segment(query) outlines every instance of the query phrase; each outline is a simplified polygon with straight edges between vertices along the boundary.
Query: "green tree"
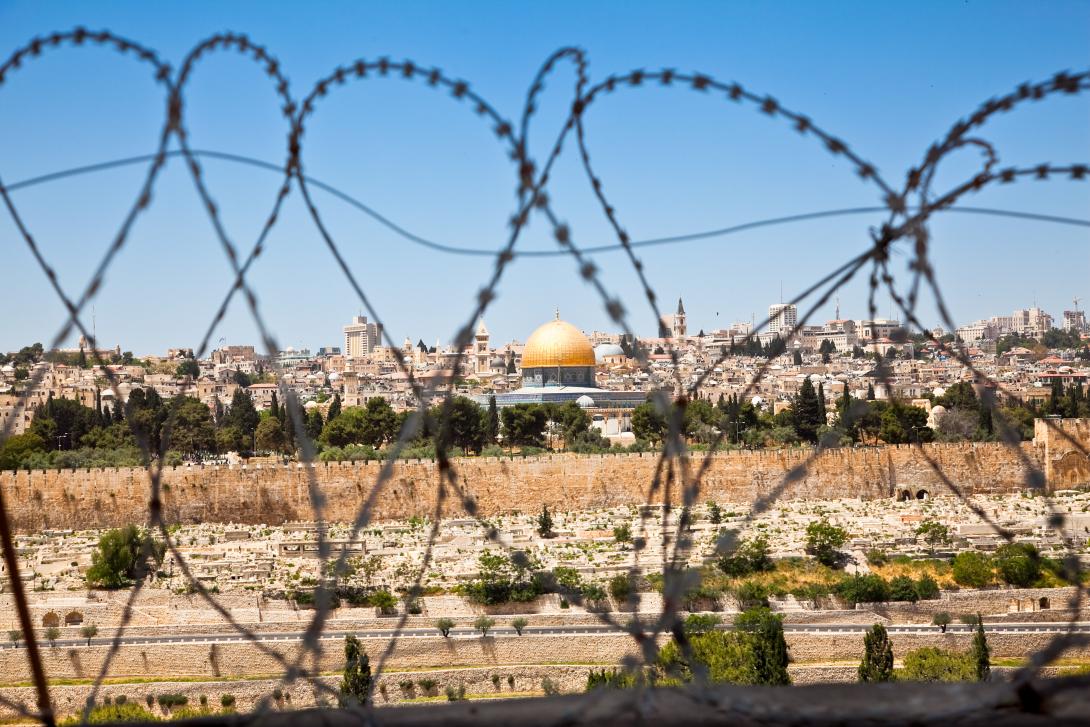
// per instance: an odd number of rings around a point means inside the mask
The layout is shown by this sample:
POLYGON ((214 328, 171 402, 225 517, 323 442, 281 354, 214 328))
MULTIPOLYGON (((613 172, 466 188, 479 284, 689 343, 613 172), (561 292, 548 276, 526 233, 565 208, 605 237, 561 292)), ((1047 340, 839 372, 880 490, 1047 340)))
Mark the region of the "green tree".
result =
POLYGON ((920 600, 931 600, 939 598, 940 594, 940 590, 937 582, 929 575, 925 574, 918 579, 915 585, 916 592, 920 600))
POLYGON ((832 525, 825 519, 812 522, 807 526, 806 532, 805 551, 815 557, 819 563, 831 567, 836 565, 842 557, 838 549, 847 541, 848 533, 843 529, 832 525))
POLYGON ((976 681, 987 681, 990 675, 990 651, 985 634, 982 617, 978 612, 976 622, 976 630, 972 642, 970 653, 971 659, 975 669, 976 681))
POLYGON ((467 452, 480 452, 485 440, 485 428, 480 407, 472 400, 463 396, 454 396, 445 408, 445 416, 436 410, 435 415, 439 422, 439 443, 444 446, 456 446, 467 452))
POLYGON ((213 451, 216 446, 215 427, 209 408, 197 399, 186 396, 178 396, 170 401, 169 411, 170 439, 169 445, 171 449, 187 454, 194 454, 213 451))
POLYGON ((732 577, 743 577, 759 572, 768 571, 772 569, 774 565, 769 555, 770 551, 768 541, 764 536, 759 535, 749 539, 740 541, 731 553, 724 555, 717 560, 716 565, 725 574, 732 577))
POLYGON ((858 669, 858 677, 860 682, 887 682, 893 680, 893 665, 894 661, 892 647, 887 631, 882 624, 876 624, 864 633, 864 654, 858 669))
POLYGON ((945 634, 947 626, 952 622, 950 614, 946 612, 937 612, 933 617, 932 624, 940 627, 941 631, 945 634))
POLYGON ((863 603, 877 603, 890 601, 890 591, 889 584, 879 575, 872 573, 867 574, 857 574, 845 579, 838 584, 835 589, 838 596, 852 604, 863 603))
POLYGON ((441 618, 435 623, 436 627, 441 633, 444 638, 449 637, 450 631, 455 625, 454 621, 449 618, 441 618))
POLYGON ((910 577, 903 575, 899 575, 890 580, 889 585, 889 599, 894 601, 915 603, 919 598, 915 583, 910 577))
POLYGON ((307 436, 312 442, 318 440, 321 435, 324 425, 324 421, 321 413, 316 406, 307 415, 305 429, 307 436))
POLYGON ((994 561, 1001 579, 1006 583, 1019 587, 1030 587, 1041 575, 1041 559, 1037 550, 1032 544, 1024 543, 1007 543, 997 549, 994 557, 994 561))
POLYGON ((88 646, 90 646, 91 639, 95 637, 98 633, 98 627, 94 624, 82 625, 79 630, 80 636, 86 640, 88 646))
POLYGON ((817 428, 825 422, 820 421, 821 410, 816 392, 808 376, 803 382, 793 402, 792 411, 792 417, 794 429, 801 440, 811 442, 817 442, 817 428))
POLYGON ((23 637, 22 631, 17 629, 13 629, 8 631, 8 635, 9 641, 13 644, 14 648, 18 648, 18 646, 23 637))
POLYGON ((151 538, 149 534, 134 525, 130 525, 123 528, 109 530, 100 537, 96 548, 92 554, 92 563, 85 576, 89 586, 111 589, 126 586, 134 579, 144 577, 150 559, 156 564, 161 563, 164 553, 163 544, 151 538))
POLYGON ((283 451, 285 444, 281 423, 278 419, 270 415, 262 418, 256 429, 255 438, 255 445, 257 450, 269 452, 279 452, 283 451))
POLYGON ((743 612, 735 620, 735 628, 741 632, 750 635, 754 658, 757 684, 770 685, 790 685, 790 678, 787 671, 788 661, 788 652, 783 630, 782 616, 774 614, 767 608, 761 607, 743 612))
POLYGON ((61 633, 59 628, 55 626, 50 626, 45 629, 44 634, 45 639, 49 642, 51 647, 55 647, 57 639, 59 638, 61 633))
POLYGON ((342 412, 342 404, 339 392, 334 397, 327 411, 326 420, 327 421, 334 419, 342 412))
POLYGON ((0 470, 17 469, 24 459, 36 453, 43 452, 47 449, 46 444, 40 436, 32 431, 12 436, 0 443, 0 470))
POLYGON ((50 393, 45 404, 36 412, 30 427, 29 432, 39 438, 47 450, 69 450, 78 448, 83 437, 95 427, 97 417, 94 409, 84 406, 77 401, 63 398, 56 398, 50 393))
POLYGON ((489 398, 488 407, 485 417, 484 424, 484 435, 485 441, 489 444, 494 444, 498 439, 500 431, 500 422, 496 399, 494 394, 490 394, 489 398))
POLYGON ((641 404, 634 408, 632 412, 631 423, 634 436, 638 439, 653 443, 661 442, 664 438, 667 430, 666 418, 659 412, 655 403, 649 401, 641 404))
POLYGON ((353 705, 363 706, 367 704, 369 699, 372 681, 371 669, 369 663, 369 659, 355 634, 345 636, 345 665, 339 693, 339 701, 342 707, 353 705))
POLYGON ((480 615, 473 623, 474 628, 481 632, 482 637, 487 637, 488 631, 494 627, 495 623, 494 619, 486 615, 480 615))
POLYGON ((950 539, 948 527, 934 520, 925 520, 916 529, 916 536, 923 536, 933 554, 937 545, 948 543, 950 539))
POLYGON ((608 585, 609 593, 618 604, 626 602, 632 592, 632 585, 628 574, 620 573, 611 578, 608 585))
POLYGON ((198 378, 200 374, 200 368, 198 362, 192 358, 186 358, 178 364, 175 372, 175 376, 180 377, 188 377, 192 379, 198 378))
POLYGON ((511 621, 511 625, 516 631, 519 636, 523 635, 524 629, 529 625, 529 621, 524 617, 517 617, 511 621))
POLYGON ((544 446, 544 434, 547 423, 547 416, 543 407, 535 404, 517 404, 503 409, 500 413, 505 444, 516 446, 530 446, 539 447, 544 446))
POLYGON ((956 555, 952 564, 952 574, 955 582, 962 586, 977 588, 982 588, 991 584, 994 577, 994 568, 990 560, 986 555, 973 551, 964 551, 956 555))
POLYGON ((230 406, 226 415, 226 425, 236 428, 241 434, 246 447, 251 444, 260 418, 249 393, 240 388, 235 390, 230 406))
POLYGON ((547 505, 543 504, 541 513, 537 518, 537 531, 540 537, 545 538, 551 537, 553 532, 553 519, 548 509, 547 505))

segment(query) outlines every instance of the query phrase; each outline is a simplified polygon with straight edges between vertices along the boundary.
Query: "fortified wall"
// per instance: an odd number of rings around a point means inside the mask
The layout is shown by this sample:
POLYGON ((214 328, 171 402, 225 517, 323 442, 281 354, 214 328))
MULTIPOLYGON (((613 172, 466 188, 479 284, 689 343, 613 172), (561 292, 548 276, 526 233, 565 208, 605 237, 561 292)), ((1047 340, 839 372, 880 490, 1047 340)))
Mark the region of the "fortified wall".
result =
MULTIPOLYGON (((802 448, 756 451, 734 451, 714 454, 703 478, 697 501, 750 502, 762 496, 793 499, 919 497, 950 493, 937 469, 956 487, 965 493, 1011 493, 1027 487, 1026 461, 1056 478, 1045 483, 1051 489, 1088 484, 1090 464, 1072 441, 1090 444, 1090 421, 1063 421, 1065 437, 1041 425, 1034 440, 1013 448, 995 443, 908 445, 828 450, 806 465, 810 451, 802 448)), ((183 466, 163 470, 163 507, 168 523, 223 522, 269 524, 315 519, 309 491, 312 482, 324 498, 326 521, 351 521, 365 501, 373 495, 371 520, 402 519, 433 514, 441 474, 435 461, 411 460, 398 462, 389 481, 375 493, 382 462, 295 464, 251 467, 183 466)), ((482 516, 539 510, 543 504, 559 510, 592 509, 663 501, 663 486, 651 491, 660 457, 653 453, 606 455, 557 454, 530 458, 460 458, 453 460, 454 474, 462 492, 474 501, 482 516)), ((43 470, 0 473, 0 486, 17 529, 24 532, 53 528, 105 528, 146 521, 150 475, 142 468, 43 470)), ((447 518, 466 514, 460 496, 448 488, 442 511, 447 518)), ((676 483, 668 491, 673 503, 681 500, 676 483)), ((703 455, 696 453, 690 466, 697 467, 703 455)))

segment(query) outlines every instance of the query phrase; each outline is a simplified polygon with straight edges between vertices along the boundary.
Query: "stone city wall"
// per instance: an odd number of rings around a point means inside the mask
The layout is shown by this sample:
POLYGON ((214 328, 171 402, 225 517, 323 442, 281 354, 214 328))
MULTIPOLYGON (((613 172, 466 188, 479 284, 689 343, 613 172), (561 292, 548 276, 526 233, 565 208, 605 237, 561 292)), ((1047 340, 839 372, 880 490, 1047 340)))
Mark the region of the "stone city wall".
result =
MULTIPOLYGON (((439 474, 436 462, 416 460, 397 462, 391 479, 376 496, 374 489, 383 463, 319 463, 311 467, 296 464, 247 467, 176 467, 163 470, 163 506, 167 522, 192 523, 207 522, 272 524, 315 519, 308 489, 311 479, 325 498, 324 519, 349 522, 373 494, 371 521, 430 515, 434 511, 439 474)), ((923 491, 932 496, 950 491, 916 446, 832 449, 824 453, 802 471, 795 472, 811 453, 801 448, 759 451, 735 451, 716 454, 702 481, 701 499, 746 503, 760 496, 801 499, 882 498, 923 491)), ((562 510, 596 509, 661 501, 662 492, 648 493, 659 459, 655 453, 614 455, 549 455, 531 458, 457 458, 453 462, 459 484, 483 516, 539 510, 543 504, 562 510)), ((41 470, 0 473, 0 482, 11 518, 20 532, 54 528, 102 528, 147 521, 149 474, 139 467, 121 469, 41 470)), ((1041 466, 1044 447, 1026 442, 1018 450, 994 443, 925 444, 923 450, 954 485, 968 493, 1010 493, 1026 488, 1022 457, 1041 466)), ((446 517, 466 514, 459 497, 449 493, 443 507, 446 517)), ((679 499, 678 487, 673 487, 672 498, 679 499)))
MULTIPOLYGON (((468 637, 410 637, 398 639, 385 666, 398 671, 464 667, 505 669, 510 666, 617 665, 626 657, 642 658, 638 644, 626 633, 468 637)), ((290 662, 300 655, 302 642, 295 641, 147 644, 128 644, 120 646, 109 668, 110 679, 159 677, 224 678, 273 678, 286 670, 275 654, 290 662)), ((859 660, 863 650, 863 634, 788 631, 785 635, 792 662, 822 664, 859 660)), ((49 679, 94 679, 109 651, 109 646, 45 647, 41 649, 43 665, 49 679)), ((1018 633, 990 631, 987 638, 993 658, 1022 658, 1045 647, 1057 634, 1040 632, 1018 633)), ((972 635, 969 631, 940 633, 937 629, 921 634, 890 633, 895 657, 900 658, 905 652, 927 646, 964 651, 970 647, 972 635)), ((31 680, 24 648, 0 648, 0 674, 6 684, 17 684, 31 680)), ((323 640, 323 651, 317 666, 321 672, 337 672, 345 666, 341 639, 323 640)), ((374 665, 390 643, 388 638, 360 638, 374 665)), ((1077 643, 1063 652, 1066 659, 1085 660, 1090 656, 1090 645, 1077 643)), ((307 659, 308 668, 314 666, 313 659, 307 659)), ((664 643, 669 637, 659 636, 664 643)))

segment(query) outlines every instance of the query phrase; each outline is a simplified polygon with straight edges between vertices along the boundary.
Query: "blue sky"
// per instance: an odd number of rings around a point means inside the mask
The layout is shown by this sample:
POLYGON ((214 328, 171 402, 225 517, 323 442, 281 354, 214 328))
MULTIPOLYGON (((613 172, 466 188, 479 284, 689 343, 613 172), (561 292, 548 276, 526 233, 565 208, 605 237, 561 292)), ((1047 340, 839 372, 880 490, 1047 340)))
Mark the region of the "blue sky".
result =
MULTIPOLYGON (((111 29, 154 48, 176 65, 193 44, 217 30, 244 31, 279 57, 298 98, 335 65, 362 58, 410 59, 466 80, 510 119, 517 119, 529 81, 549 52, 568 44, 587 49, 592 79, 635 68, 697 70, 772 96, 848 142, 894 184, 957 119, 1018 84, 1090 65, 1090 2, 353 3, 191 2, 41 3, 0 0, 0 51, 5 55, 35 35, 79 25, 111 29)), ((881 203, 876 188, 782 122, 714 96, 652 86, 616 93, 588 111, 586 123, 593 159, 626 229, 637 239, 701 231, 769 217, 881 203)), ((467 247, 499 248, 514 204, 514 169, 489 128, 468 108, 420 84, 388 79, 353 84, 330 94, 308 127, 304 159, 308 173, 349 193, 417 235, 467 247)), ((25 65, 0 87, 0 176, 6 184, 68 167, 151 152, 160 129, 164 96, 140 63, 101 49, 69 49, 25 65)), ((182 166, 171 163, 94 305, 101 342, 144 353, 197 344, 231 281, 228 265, 182 166)), ((670 308, 683 295, 693 332, 762 316, 769 304, 790 296, 867 246, 869 228, 881 214, 801 223, 640 252, 655 290, 670 308)), ((1058 318, 1076 294, 1090 302, 1090 229, 950 213, 933 220, 933 258, 956 320, 964 322, 1038 302, 1058 318)), ((394 338, 449 341, 472 309, 473 296, 491 271, 492 259, 427 253, 330 196, 315 192, 322 214, 394 338)), ((294 193, 250 279, 280 346, 340 345, 340 327, 361 309, 294 193)), ((80 291, 130 203, 145 169, 131 166, 12 193, 67 290, 80 291)), ((215 54, 198 67, 186 98, 192 146, 282 162, 287 131, 267 78, 239 55, 215 54)), ((509 269, 486 321, 496 341, 523 339, 558 306, 562 316, 586 330, 612 328, 595 292, 582 282, 569 258, 522 258, 509 269)), ((981 135, 998 145, 1001 166, 1089 161, 1090 96, 1084 94, 1028 105, 985 126, 981 135)), ((10 221, 3 213, 0 350, 52 338, 64 314, 10 221)), ((261 170, 208 160, 206 177, 234 242, 248 249, 272 203, 279 177, 261 170)), ((990 189, 966 199, 965 204, 1090 218, 1090 184, 1058 180, 990 189)), ((570 143, 551 181, 550 197, 582 246, 613 243, 570 143)), ((597 255, 606 287, 626 301, 636 331, 653 335, 656 326, 631 269, 620 253, 597 255)), ((574 76, 565 67, 549 81, 531 132, 531 148, 538 157, 557 133, 570 99, 574 76)), ((236 300, 212 341, 257 342, 248 311, 236 300)), ((942 168, 936 188, 950 187, 975 172, 979 155, 965 151, 942 168)), ((865 317, 866 286, 859 280, 839 295, 844 316, 865 317)), ((519 249, 552 248, 544 220, 536 219, 519 249)), ((920 308, 927 323, 938 322, 932 306, 920 308)), ((903 274, 907 257, 899 254, 893 268, 903 274)))

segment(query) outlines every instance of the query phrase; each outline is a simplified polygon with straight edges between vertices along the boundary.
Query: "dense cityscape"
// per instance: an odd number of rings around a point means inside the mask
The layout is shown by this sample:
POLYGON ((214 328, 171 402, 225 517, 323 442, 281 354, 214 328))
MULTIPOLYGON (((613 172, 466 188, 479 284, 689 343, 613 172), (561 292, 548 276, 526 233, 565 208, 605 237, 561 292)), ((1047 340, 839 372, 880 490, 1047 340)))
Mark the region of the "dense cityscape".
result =
MULTIPOLYGON (((1035 416, 1086 417, 1090 409, 1083 392, 1090 374, 1089 328, 1083 310, 1064 311, 1062 328, 1040 309, 1030 308, 962 327, 951 335, 940 328, 910 336, 897 320, 832 319, 822 326, 798 325, 795 305, 770 305, 768 329, 756 334, 748 324, 692 334, 681 299, 674 313, 663 318, 661 337, 636 339, 596 331, 586 334, 555 316, 523 342, 494 343, 483 320, 476 327, 472 344, 462 349, 406 339, 399 349, 384 344, 381 327, 359 315, 343 328, 343 346, 262 354, 252 345, 221 346, 198 360, 188 348, 157 355, 91 349, 84 338, 76 348, 45 352, 39 343, 0 356, 0 421, 13 435, 0 448, 0 462, 6 468, 140 465, 144 460, 137 438, 123 421, 134 416, 150 438, 150 450, 176 464, 266 455, 296 457, 300 444, 287 409, 289 397, 301 407, 299 423, 324 461, 375 458, 398 438, 408 414, 420 405, 435 407, 453 390, 455 406, 470 407, 451 443, 463 453, 559 450, 590 452, 648 450, 662 441, 666 424, 649 394, 666 390, 675 399, 700 382, 685 415, 685 432, 694 446, 777 447, 822 442, 826 445, 997 440, 1004 427, 1029 440, 1035 416), (162 448, 157 429, 172 415, 172 435, 162 448), (854 400, 866 406, 846 418, 854 400), (984 377, 1002 386, 981 385, 984 377)), ((401 456, 435 455, 422 428, 401 456)))

